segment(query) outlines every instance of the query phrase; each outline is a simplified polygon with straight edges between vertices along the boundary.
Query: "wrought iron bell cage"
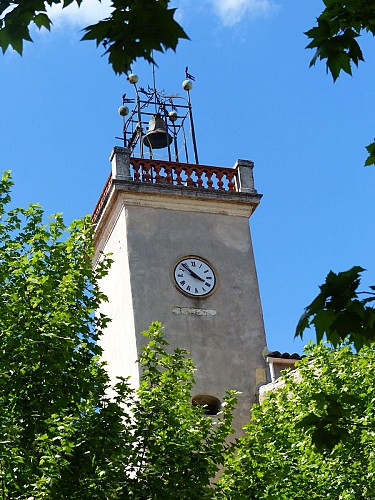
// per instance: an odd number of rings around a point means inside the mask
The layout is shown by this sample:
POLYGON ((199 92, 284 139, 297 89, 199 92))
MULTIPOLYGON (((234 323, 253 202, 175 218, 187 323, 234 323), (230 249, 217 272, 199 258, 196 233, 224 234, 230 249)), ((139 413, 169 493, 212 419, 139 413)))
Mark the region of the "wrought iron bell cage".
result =
POLYGON ((182 86, 186 93, 186 97, 175 94, 168 94, 164 91, 158 91, 155 87, 138 87, 138 78, 134 73, 128 76, 128 82, 134 86, 135 98, 128 98, 124 93, 122 105, 119 109, 119 113, 123 118, 123 137, 117 139, 122 139, 124 147, 129 149, 131 156, 139 158, 164 159, 171 161, 199 164, 190 93, 194 77, 188 73, 186 67, 186 77, 182 86), (129 110, 128 105, 134 104, 133 110, 129 110))

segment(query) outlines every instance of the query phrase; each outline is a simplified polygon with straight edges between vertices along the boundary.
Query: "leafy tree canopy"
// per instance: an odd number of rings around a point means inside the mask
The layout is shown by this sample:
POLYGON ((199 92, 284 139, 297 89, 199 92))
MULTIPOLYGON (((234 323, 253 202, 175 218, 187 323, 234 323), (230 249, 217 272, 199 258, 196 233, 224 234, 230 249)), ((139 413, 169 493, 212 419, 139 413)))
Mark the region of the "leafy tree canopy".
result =
MULTIPOLYGON (((331 73, 334 81, 336 81, 342 70, 352 76, 352 64, 358 65, 360 61, 364 61, 363 53, 357 40, 364 32, 375 35, 375 2, 371 0, 323 0, 325 7, 323 11, 317 19, 317 25, 305 33, 311 41, 306 47, 316 50, 309 66, 314 65, 317 60, 325 60, 327 71, 331 73)), ((366 147, 369 154, 364 166, 375 165, 375 141, 366 147)))
POLYGON ((239 440, 236 454, 227 460, 225 472, 221 479, 219 498, 238 500, 253 499, 303 500, 307 498, 323 499, 369 500, 375 498, 375 413, 374 409, 375 393, 374 375, 375 363, 375 348, 365 346, 360 353, 353 352, 349 346, 334 350, 321 344, 309 347, 308 356, 312 362, 307 359, 300 362, 298 371, 283 376, 283 386, 274 392, 270 392, 262 405, 253 406, 252 420, 247 427, 245 436, 239 440), (321 426, 317 430, 316 421, 321 426))
POLYGON ((311 40, 307 47, 315 49, 315 53, 310 65, 314 65, 317 60, 326 60, 327 73, 330 72, 335 81, 342 71, 352 75, 351 66, 353 62, 357 67, 360 61, 364 61, 362 51, 357 41, 363 31, 370 33, 375 36, 375 2, 367 0, 324 0, 325 8, 317 19, 317 26, 306 32, 306 34, 311 40))
POLYGON ((106 317, 93 315, 103 297, 98 284, 111 262, 104 258, 96 268, 92 270, 92 225, 89 217, 66 227, 59 213, 46 224, 42 209, 37 205, 16 209, 9 208, 11 183, 9 173, 5 173, 0 183, 0 498, 16 500, 37 499, 60 500, 68 498, 80 499, 155 498, 210 498, 214 493, 210 483, 231 447, 225 442, 231 432, 232 410, 236 400, 233 394, 228 394, 225 405, 216 422, 204 416, 204 408, 192 406, 190 393, 194 380, 194 365, 183 349, 170 352, 160 324, 154 323, 145 335, 150 339, 139 358, 143 376, 138 390, 133 389, 128 380, 121 380, 111 389, 105 368, 100 359, 101 350, 98 341, 108 321, 106 317))
POLYGON ((370 286, 370 291, 359 291, 360 279, 363 268, 356 266, 347 271, 336 273, 330 271, 324 284, 320 286, 320 292, 310 305, 306 309, 298 323, 295 336, 303 337, 304 330, 311 326, 315 327, 317 342, 320 342, 324 337, 335 347, 347 341, 354 345, 355 349, 359 350, 365 345, 372 345, 375 340, 375 286, 370 286))
MULTIPOLYGON (((142 58, 150 62, 154 62, 153 51, 163 52, 169 49, 175 50, 180 39, 189 39, 182 28, 174 19, 175 9, 168 8, 169 0, 112 0, 111 4, 112 10, 109 17, 85 28, 84 40, 95 40, 97 45, 102 45, 115 73, 124 73, 128 72, 132 63, 138 58, 142 58)), ((0 43, 3 53, 10 47, 22 55, 24 41, 32 41, 30 34, 30 27, 33 23, 38 29, 45 28, 50 30, 52 23, 47 12, 48 7, 58 4, 64 8, 74 3, 80 6, 83 0, 0 0, 0 43)))
MULTIPOLYGON (((359 291, 361 273, 365 270, 358 265, 346 271, 338 273, 330 272, 327 276, 325 283, 320 286, 320 292, 307 308, 298 323, 295 336, 303 337, 305 330, 310 327, 315 328, 317 343, 321 342, 324 338, 334 347, 339 348, 343 345, 349 345, 351 349, 360 352, 366 345, 374 349, 375 343, 375 286, 370 286, 370 291, 359 291)), ((340 404, 341 397, 340 388, 336 387, 336 392, 324 392, 323 386, 319 393, 320 401, 327 406, 327 414, 323 416, 317 416, 314 412, 310 412, 301 422, 301 426, 307 431, 313 427, 315 428, 314 439, 331 448, 338 442, 346 438, 338 427, 326 424, 333 420, 336 421, 339 416, 343 420, 351 418, 351 410, 346 409, 340 404)))

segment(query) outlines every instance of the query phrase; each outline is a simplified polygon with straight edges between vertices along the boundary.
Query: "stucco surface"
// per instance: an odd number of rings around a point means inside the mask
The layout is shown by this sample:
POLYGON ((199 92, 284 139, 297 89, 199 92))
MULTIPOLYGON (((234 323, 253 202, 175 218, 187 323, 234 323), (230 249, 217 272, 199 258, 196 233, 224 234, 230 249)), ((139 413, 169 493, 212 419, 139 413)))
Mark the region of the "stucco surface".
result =
POLYGON ((113 227, 105 246, 105 254, 108 254, 113 261, 109 274, 101 279, 101 289, 108 297, 108 302, 102 302, 99 313, 103 313, 111 320, 100 343, 103 350, 103 359, 107 364, 107 370, 113 383, 116 383, 116 376, 131 377, 132 385, 137 388, 139 381, 139 371, 136 362, 137 356, 137 344, 134 325, 134 319, 132 297, 132 289, 129 274, 128 248, 127 243, 125 209, 122 209, 118 215, 117 219, 112 221, 113 227))
POLYGON ((109 297, 109 303, 102 308, 113 320, 102 343, 112 376, 119 369, 119 375, 132 375, 137 380, 135 360, 136 353, 147 340, 139 334, 155 320, 161 321, 165 327, 166 337, 172 348, 183 347, 189 350, 197 366, 195 394, 209 394, 222 399, 226 389, 235 389, 241 392, 240 401, 235 417, 235 425, 237 429, 248 422, 251 404, 255 401, 257 390, 256 372, 265 368, 262 352, 265 346, 265 338, 261 307, 248 220, 246 216, 221 213, 211 213, 206 209, 200 213, 196 208, 191 212, 174 202, 173 209, 163 208, 162 200, 150 207, 147 194, 140 193, 130 203, 126 193, 119 193, 110 215, 106 217, 106 229, 101 231, 101 240, 96 243, 105 252, 111 252, 114 263, 109 274, 103 281, 103 290, 109 297), (217 278, 216 290, 209 297, 199 299, 183 295, 174 284, 173 272, 176 262, 184 256, 198 256, 208 261, 215 270, 217 278))

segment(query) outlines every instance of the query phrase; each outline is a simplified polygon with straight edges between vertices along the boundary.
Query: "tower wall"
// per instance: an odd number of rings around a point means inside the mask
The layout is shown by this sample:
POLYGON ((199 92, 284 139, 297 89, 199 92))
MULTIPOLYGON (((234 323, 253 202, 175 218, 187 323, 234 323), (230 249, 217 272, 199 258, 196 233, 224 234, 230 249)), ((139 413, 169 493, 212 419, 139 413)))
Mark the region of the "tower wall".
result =
POLYGON ((103 304, 102 311, 113 319, 106 332, 102 344, 111 375, 132 376, 135 386, 138 382, 138 366, 135 362, 139 348, 148 341, 140 333, 157 319, 163 323, 171 348, 182 347, 188 349, 197 367, 196 384, 193 394, 209 394, 222 399, 226 389, 235 389, 242 392, 235 415, 235 427, 238 431, 249 419, 249 411, 256 398, 257 384, 263 381, 265 336, 248 219, 254 208, 248 195, 213 193, 206 194, 196 190, 172 189, 167 186, 143 186, 130 183, 118 183, 112 191, 98 225, 97 238, 97 251, 111 252, 114 262, 108 276, 103 279, 102 288, 109 298, 109 303, 103 304), (194 298, 181 294, 174 282, 173 271, 177 260, 185 256, 198 256, 208 261, 215 270, 218 281, 215 292, 205 298, 194 298))
MULTIPOLYGON (((195 394, 209 394, 222 399, 227 389, 236 389, 242 393, 236 415, 237 425, 248 423, 250 406, 256 400, 256 370, 265 366, 262 355, 265 345, 265 339, 260 302, 249 227, 247 218, 228 215, 135 207, 128 207, 126 211, 129 262, 131 287, 138 292, 133 294, 135 332, 145 330, 153 320, 160 320, 164 325, 167 339, 173 348, 184 347, 189 351, 197 367, 195 394), (208 261, 215 268, 218 284, 213 294, 205 298, 194 298, 183 295, 174 284, 173 269, 179 258, 190 255, 199 256, 208 261)), ((136 344, 141 345, 146 339, 140 336, 136 344)))
POLYGON ((102 278, 100 284, 101 290, 108 298, 108 302, 102 302, 99 312, 112 319, 101 339, 101 346, 103 350, 103 359, 107 364, 107 370, 113 384, 118 376, 130 377, 131 383, 136 388, 139 384, 139 371, 136 362, 138 356, 136 331, 134 322, 133 303, 128 254, 126 214, 126 210, 123 208, 113 214, 109 221, 109 233, 101 249, 113 261, 108 274, 102 278))

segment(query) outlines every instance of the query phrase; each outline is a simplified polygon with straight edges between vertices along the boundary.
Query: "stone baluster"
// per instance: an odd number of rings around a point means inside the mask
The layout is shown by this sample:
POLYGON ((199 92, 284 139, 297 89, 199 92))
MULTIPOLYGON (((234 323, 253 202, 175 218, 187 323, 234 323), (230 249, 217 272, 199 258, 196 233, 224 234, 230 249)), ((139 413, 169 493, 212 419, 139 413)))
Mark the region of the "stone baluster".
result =
POLYGON ((134 174, 134 180, 137 181, 141 181, 141 166, 139 162, 135 162, 131 165, 133 166, 134 174))
POLYGON ((166 183, 169 184, 173 184, 173 180, 172 169, 170 166, 166 166, 164 167, 166 174, 166 183))
POLYGON ((203 173, 204 173, 202 169, 197 167, 196 169, 195 167, 195 172, 197 176, 196 185, 197 187, 201 188, 203 185, 203 181, 202 177, 203 173))
POLYGON ((224 188, 224 182, 222 180, 224 173, 220 171, 215 171, 216 177, 218 181, 218 188, 219 190, 223 190, 224 188))
POLYGON ((174 168, 176 175, 176 185, 181 186, 183 184, 182 181, 181 173, 182 171, 182 167, 178 166, 174 168))
POLYGON ((213 189, 213 182, 212 178, 213 172, 211 169, 208 169, 204 172, 206 172, 207 178, 207 185, 208 189, 213 189))
POLYGON ((233 171, 228 171, 226 175, 227 175, 228 185, 228 190, 231 191, 235 191, 234 173, 233 171))
POLYGON ((187 174, 186 184, 187 186, 192 187, 194 186, 194 182, 192 178, 192 174, 193 172, 192 168, 186 168, 186 176, 187 174))
POLYGON ((149 183, 150 183, 152 178, 151 174, 152 170, 152 165, 150 165, 146 163, 146 164, 143 165, 143 178, 144 182, 149 183))
POLYGON ((155 183, 160 183, 162 179, 162 177, 160 175, 161 166, 159 164, 155 164, 153 167, 155 174, 155 183))

